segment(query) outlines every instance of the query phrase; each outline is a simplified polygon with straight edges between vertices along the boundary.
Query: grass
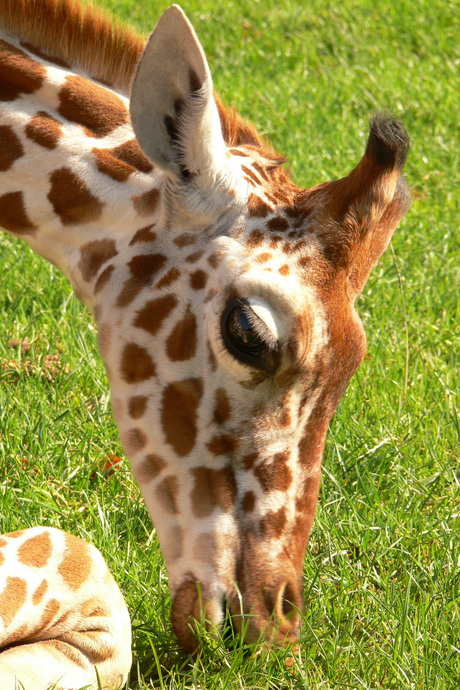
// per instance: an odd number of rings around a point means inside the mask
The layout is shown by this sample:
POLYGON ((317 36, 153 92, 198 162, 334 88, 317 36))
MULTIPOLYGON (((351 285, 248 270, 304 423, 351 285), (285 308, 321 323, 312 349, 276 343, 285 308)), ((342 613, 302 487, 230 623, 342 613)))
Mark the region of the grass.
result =
MULTIPOLYGON (((57 526, 90 539, 102 550, 126 597, 133 620, 135 665, 128 686, 132 690, 151 688, 290 688, 399 688, 444 690, 460 688, 460 469, 458 398, 460 300, 459 177, 459 19, 457 3, 440 0, 390 3, 386 0, 344 0, 336 5, 327 2, 187 0, 183 2, 208 55, 217 90, 228 103, 234 103, 289 159, 295 181, 306 186, 348 173, 364 149, 369 114, 382 109, 394 112, 405 124, 414 142, 405 171, 414 195, 413 206, 371 278, 357 306, 368 334, 368 355, 348 389, 331 426, 326 447, 322 487, 315 524, 306 555, 304 576, 306 608, 300 650, 293 670, 286 669, 283 652, 257 656, 218 640, 210 643, 194 661, 179 651, 170 629, 167 581, 155 534, 126 465, 112 476, 94 470, 109 454, 123 455, 111 415, 107 382, 96 350, 94 325, 84 308, 72 296, 63 276, 9 236, 1 239, 0 408, 0 533, 41 523, 57 526), (14 341, 30 340, 30 349, 23 353, 14 341)), ((166 2, 105 0, 104 4, 145 32, 153 27, 166 2)))

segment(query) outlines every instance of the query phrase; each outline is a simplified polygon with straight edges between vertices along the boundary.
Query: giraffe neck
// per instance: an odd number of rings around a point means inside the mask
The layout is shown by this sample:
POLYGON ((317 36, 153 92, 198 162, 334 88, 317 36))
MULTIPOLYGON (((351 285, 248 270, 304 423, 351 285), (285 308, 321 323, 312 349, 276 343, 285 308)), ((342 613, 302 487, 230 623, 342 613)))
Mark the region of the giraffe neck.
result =
POLYGON ((3 34, 0 41, 0 62, 2 74, 0 97, 3 102, 1 121, 0 168, 3 174, 0 201, 0 224, 7 230, 25 239, 35 251, 54 263, 67 275, 80 299, 91 306, 94 284, 106 261, 120 251, 119 243, 129 242, 137 230, 155 223, 159 212, 159 191, 163 176, 145 157, 137 146, 129 121, 127 97, 73 72, 69 68, 38 56, 18 41, 3 34))

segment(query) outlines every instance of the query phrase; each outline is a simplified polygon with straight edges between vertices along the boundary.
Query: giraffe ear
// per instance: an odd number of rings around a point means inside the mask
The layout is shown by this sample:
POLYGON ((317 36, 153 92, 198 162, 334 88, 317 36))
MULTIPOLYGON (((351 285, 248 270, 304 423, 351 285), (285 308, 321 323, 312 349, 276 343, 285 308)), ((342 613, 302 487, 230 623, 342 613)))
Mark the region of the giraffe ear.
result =
POLYGON ((348 279, 350 297, 354 300, 361 292, 372 268, 386 248, 394 231, 409 207, 411 200, 409 188, 401 174, 409 149, 410 142, 407 133, 401 124, 379 115, 373 119, 365 153, 361 161, 347 177, 323 184, 306 191, 302 205, 307 213, 310 208, 319 226, 325 255, 335 269, 345 271, 348 279))
POLYGON ((139 145, 150 160, 172 176, 183 180, 193 175, 216 176, 225 161, 225 145, 222 135, 220 121, 213 95, 212 79, 204 53, 193 28, 180 7, 174 5, 164 12, 150 38, 138 65, 132 86, 130 107, 132 124, 139 145))

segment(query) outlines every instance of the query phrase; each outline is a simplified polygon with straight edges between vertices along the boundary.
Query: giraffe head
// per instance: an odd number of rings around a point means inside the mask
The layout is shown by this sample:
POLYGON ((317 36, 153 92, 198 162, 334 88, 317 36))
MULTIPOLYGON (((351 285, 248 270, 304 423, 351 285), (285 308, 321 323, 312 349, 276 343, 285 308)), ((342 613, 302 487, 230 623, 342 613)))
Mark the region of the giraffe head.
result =
MULTIPOLYGON (((127 455, 158 534, 170 579, 173 628, 185 649, 196 647, 189 620, 204 615, 211 624, 219 625, 227 608, 250 642, 262 636, 276 644, 297 639, 302 601, 302 563, 316 508, 325 438, 329 422, 349 381, 365 354, 365 334, 353 304, 409 204, 409 192, 401 173, 408 148, 408 137, 399 123, 375 118, 363 158, 347 177, 304 190, 297 188, 282 167, 282 160, 264 146, 251 127, 225 111, 215 99, 208 64, 191 25, 176 5, 163 14, 141 57, 132 86, 130 104, 132 130, 144 155, 133 146, 133 134, 119 98, 108 90, 105 105, 100 85, 91 109, 92 92, 80 77, 55 75, 47 83, 43 72, 31 96, 58 103, 54 120, 75 119, 69 129, 71 163, 58 159, 59 176, 52 169, 51 152, 37 189, 44 188, 43 208, 56 212, 49 222, 50 234, 74 245, 57 256, 48 245, 42 252, 63 268, 81 296, 93 307, 99 330, 99 344, 110 382, 114 413, 127 455), (137 161, 138 173, 110 157, 123 149, 123 160, 137 161), (116 105, 120 123, 105 127, 112 104, 116 105), (79 180, 94 164, 93 182, 79 180), (126 197, 131 212, 119 210, 126 197)), ((13 200, 27 206, 32 195, 18 193, 14 178, 0 208, 5 228, 18 232, 18 219, 4 209, 13 200)), ((27 106, 25 143, 14 171, 31 148, 33 106, 27 106)), ((36 217, 20 227, 33 246, 41 240, 36 217)), ((53 142, 53 155, 64 156, 64 134, 53 142)), ((17 50, 12 57, 30 70, 17 50)), ((57 124, 45 119, 48 135, 57 124)), ((39 124, 43 147, 43 113, 39 124)))
POLYGON ((113 261, 96 299, 96 312, 102 328, 102 351, 110 350, 109 370, 115 414, 127 453, 158 532, 167 565, 173 601, 172 622, 182 646, 194 648, 189 622, 203 610, 207 619, 218 625, 227 605, 238 627, 244 627, 247 639, 256 640, 262 633, 274 642, 293 641, 298 634, 303 559, 315 512, 327 427, 348 382, 365 354, 365 334, 353 304, 408 206, 408 189, 400 175, 408 147, 408 138, 400 124, 374 119, 363 159, 347 177, 306 190, 297 189, 282 169, 280 159, 264 147, 248 127, 234 124, 215 102, 207 61, 193 29, 179 8, 173 6, 163 15, 140 60, 132 88, 130 110, 135 136, 145 155, 163 172, 156 222, 132 239, 127 263, 113 261), (144 280, 143 268, 155 266, 155 280, 144 280))

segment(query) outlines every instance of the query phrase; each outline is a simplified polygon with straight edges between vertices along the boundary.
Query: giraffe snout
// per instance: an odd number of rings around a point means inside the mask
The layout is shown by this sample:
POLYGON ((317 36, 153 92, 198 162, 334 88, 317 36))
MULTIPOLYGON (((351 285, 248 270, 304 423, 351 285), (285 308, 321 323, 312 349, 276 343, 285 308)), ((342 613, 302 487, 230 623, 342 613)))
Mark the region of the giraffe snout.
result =
POLYGON ((294 644, 298 641, 300 624, 300 614, 303 609, 303 602, 301 590, 294 579, 284 577, 274 583, 267 584, 257 587, 252 581, 247 590, 242 592, 240 597, 231 599, 229 605, 231 616, 235 627, 244 638, 246 643, 260 643, 280 645, 294 644))
MULTIPOLYGON (((303 603, 301 591, 295 580, 285 577, 274 583, 257 587, 253 581, 246 591, 235 590, 228 595, 227 606, 235 631, 241 635, 247 644, 285 645, 297 643, 299 635, 300 613, 303 609, 303 603)), ((179 586, 173 598, 171 618, 173 629, 183 650, 193 654, 198 651, 199 643, 195 631, 195 622, 200 621, 209 629, 215 629, 224 621, 225 605, 223 600, 204 598, 202 585, 194 580, 187 580, 179 586)))

